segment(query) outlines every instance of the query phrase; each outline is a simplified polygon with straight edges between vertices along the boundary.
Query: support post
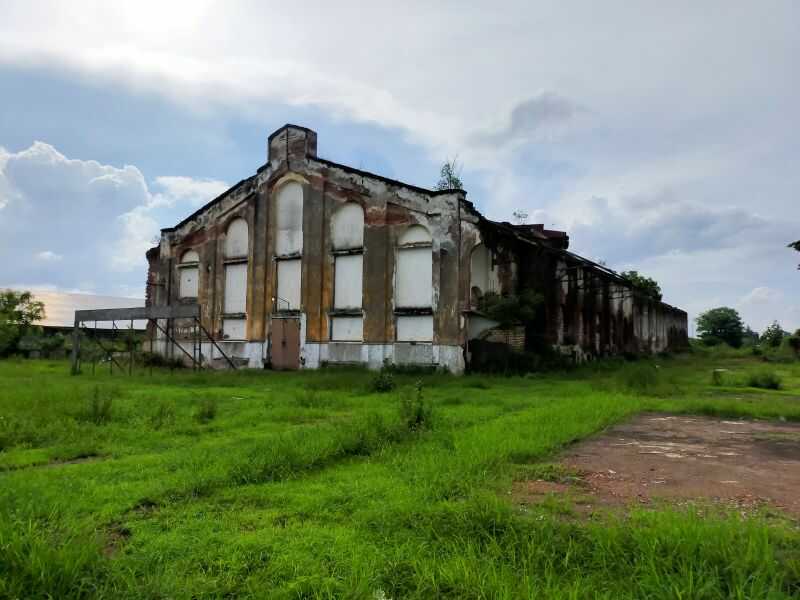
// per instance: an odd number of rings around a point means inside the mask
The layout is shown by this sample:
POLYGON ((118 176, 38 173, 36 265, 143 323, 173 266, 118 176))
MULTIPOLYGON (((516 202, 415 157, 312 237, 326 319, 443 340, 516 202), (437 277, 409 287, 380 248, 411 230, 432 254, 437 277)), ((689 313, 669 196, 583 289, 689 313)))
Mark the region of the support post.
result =
POLYGON ((134 328, 133 330, 134 322, 131 318, 130 325, 130 337, 129 339, 130 343, 130 347, 129 352, 130 350, 129 361, 129 375, 132 375, 134 359, 134 348, 135 344, 134 333, 134 328))
POLYGON ((80 346, 80 333, 79 322, 76 318, 74 325, 72 336, 71 370, 71 375, 76 375, 80 374, 79 358, 80 346))

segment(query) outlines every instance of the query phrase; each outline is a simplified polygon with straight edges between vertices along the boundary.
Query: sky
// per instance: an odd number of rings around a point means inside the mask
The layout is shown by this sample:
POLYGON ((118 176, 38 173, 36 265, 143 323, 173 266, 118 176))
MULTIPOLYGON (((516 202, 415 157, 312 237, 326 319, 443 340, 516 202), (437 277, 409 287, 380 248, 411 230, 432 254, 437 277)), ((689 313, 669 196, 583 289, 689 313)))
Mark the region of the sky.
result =
POLYGON ((112 2, 4 0, 0 25, 0 286, 142 298, 146 276, 145 252, 161 227, 169 227, 265 163, 267 135, 289 121, 317 130, 320 156, 420 186, 433 187, 443 160, 457 158, 468 197, 488 218, 511 221, 514 210, 527 211, 530 221, 569 231, 572 250, 620 270, 635 269, 660 281, 666 301, 695 315, 714 306, 733 306, 756 331, 777 320, 788 330, 800 328, 800 255, 785 246, 800 237, 800 79, 796 74, 800 47, 800 3, 792 1, 620 2, 383 2, 112 2))

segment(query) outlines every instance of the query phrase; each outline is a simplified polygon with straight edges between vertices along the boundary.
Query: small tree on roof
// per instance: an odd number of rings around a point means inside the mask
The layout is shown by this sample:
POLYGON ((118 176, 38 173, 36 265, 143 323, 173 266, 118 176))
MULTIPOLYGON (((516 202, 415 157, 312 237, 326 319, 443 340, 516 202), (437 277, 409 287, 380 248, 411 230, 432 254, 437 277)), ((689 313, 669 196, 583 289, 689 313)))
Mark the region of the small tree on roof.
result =
POLYGON ((454 189, 463 190, 463 184, 460 178, 462 167, 457 162, 457 158, 454 158, 445 162, 441 168, 439 180, 435 186, 437 190, 449 190, 454 189))

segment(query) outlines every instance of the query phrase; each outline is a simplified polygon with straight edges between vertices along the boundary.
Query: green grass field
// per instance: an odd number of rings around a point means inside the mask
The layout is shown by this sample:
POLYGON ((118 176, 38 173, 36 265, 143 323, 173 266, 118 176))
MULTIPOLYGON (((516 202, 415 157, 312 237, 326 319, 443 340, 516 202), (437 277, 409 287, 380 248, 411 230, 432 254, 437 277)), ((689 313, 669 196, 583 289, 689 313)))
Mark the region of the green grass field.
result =
POLYGON ((508 496, 514 476, 549 460, 562 448, 641 411, 667 411, 732 417, 800 419, 800 362, 765 363, 745 352, 699 352, 632 363, 598 363, 569 372, 505 378, 501 377, 394 374, 395 390, 385 393, 372 392, 373 372, 332 369, 307 373, 238 372, 232 373, 157 372, 153 375, 69 375, 66 362, 0 361, 0 598, 143 597, 147 598, 250 597, 277 598, 800 598, 800 530, 788 519, 717 514, 701 516, 687 509, 635 510, 570 519, 553 507, 519 511, 508 496), (751 388, 753 374, 778 376, 781 390, 751 388), (729 369, 712 378, 714 368, 729 369))

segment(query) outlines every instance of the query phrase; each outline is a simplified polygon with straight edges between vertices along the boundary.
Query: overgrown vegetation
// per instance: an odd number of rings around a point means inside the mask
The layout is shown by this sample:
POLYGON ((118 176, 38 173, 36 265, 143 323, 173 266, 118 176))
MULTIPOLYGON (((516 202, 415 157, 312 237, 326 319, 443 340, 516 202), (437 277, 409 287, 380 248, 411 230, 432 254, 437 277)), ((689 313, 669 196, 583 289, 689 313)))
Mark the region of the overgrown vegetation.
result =
POLYGON ((499 322, 501 327, 506 327, 517 324, 527 325, 533 322, 539 309, 543 302, 543 296, 531 290, 525 290, 518 294, 501 295, 491 292, 484 295, 480 298, 479 308, 488 318, 499 322))
POLYGON ((746 384, 751 387, 776 390, 781 389, 781 378, 775 371, 764 369, 763 369, 747 374, 746 384))
POLYGON ((554 452, 643 410, 800 421, 800 361, 764 361, 789 348, 767 349, 763 358, 725 346, 703 347, 689 354, 650 360, 598 362, 571 370, 523 377, 466 376, 390 371, 395 388, 380 393, 372 386, 377 374, 355 369, 334 369, 311 373, 243 372, 214 373, 154 368, 154 375, 110 376, 106 370, 71 378, 65 361, 0 361, 0 597, 54 597, 487 598, 491 597, 614 598, 788 598, 800 595, 800 532, 782 519, 699 514, 692 508, 633 510, 624 516, 600 511, 584 519, 571 512, 567 498, 555 509, 520 511, 507 493, 516 474, 563 482, 574 474, 553 464, 554 452), (747 381, 767 370, 780 379, 781 389, 750 388, 747 381), (710 374, 719 368, 721 376, 714 386, 710 374))
POLYGON ((642 274, 635 270, 624 271, 619 275, 628 280, 637 292, 656 301, 661 301, 663 297, 662 291, 658 282, 653 279, 642 274))
POLYGON ((44 318, 45 314, 43 303, 34 299, 32 293, 27 291, 0 290, 0 357, 7 356, 18 350, 19 343, 22 338, 33 333, 40 334, 40 329, 35 324, 44 318))

